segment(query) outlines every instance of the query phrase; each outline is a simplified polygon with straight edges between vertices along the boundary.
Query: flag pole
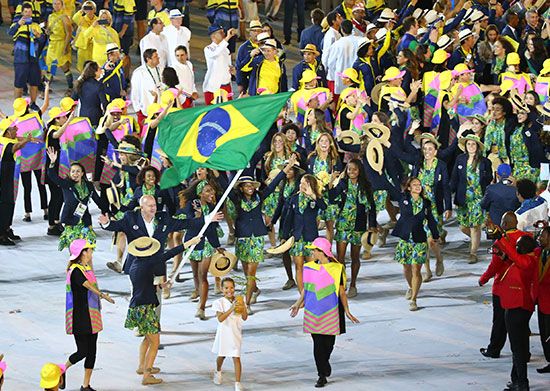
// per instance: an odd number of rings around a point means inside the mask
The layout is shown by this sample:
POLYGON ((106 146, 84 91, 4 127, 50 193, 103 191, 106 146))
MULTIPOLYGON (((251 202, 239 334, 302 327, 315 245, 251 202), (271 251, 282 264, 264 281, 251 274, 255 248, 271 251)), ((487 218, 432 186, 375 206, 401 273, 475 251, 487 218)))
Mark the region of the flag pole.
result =
MULTIPOLYGON (((223 203, 228 197, 230 192, 234 187, 236 183, 240 177, 244 169, 240 169, 233 178, 229 185, 226 189, 222 196, 218 201, 212 212, 205 217, 205 221, 203 226, 197 236, 202 236, 212 221, 212 219, 220 209, 223 203)), ((178 267, 171 277, 169 281, 170 284, 173 284, 176 277, 179 273, 181 269, 186 262, 189 258, 196 245, 194 245, 185 251, 184 255, 178 267)))

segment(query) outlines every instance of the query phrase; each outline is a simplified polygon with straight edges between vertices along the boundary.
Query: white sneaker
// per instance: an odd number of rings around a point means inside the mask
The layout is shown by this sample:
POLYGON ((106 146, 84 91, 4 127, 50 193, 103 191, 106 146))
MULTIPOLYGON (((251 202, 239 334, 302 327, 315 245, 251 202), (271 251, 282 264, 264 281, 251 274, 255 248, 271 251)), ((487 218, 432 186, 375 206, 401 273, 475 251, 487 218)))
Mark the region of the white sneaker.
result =
POLYGON ((235 382, 235 391, 243 391, 244 389, 240 382, 235 382))
POLYGON ((215 370, 214 372, 213 379, 214 384, 219 385, 223 384, 222 383, 222 372, 220 371, 215 370))

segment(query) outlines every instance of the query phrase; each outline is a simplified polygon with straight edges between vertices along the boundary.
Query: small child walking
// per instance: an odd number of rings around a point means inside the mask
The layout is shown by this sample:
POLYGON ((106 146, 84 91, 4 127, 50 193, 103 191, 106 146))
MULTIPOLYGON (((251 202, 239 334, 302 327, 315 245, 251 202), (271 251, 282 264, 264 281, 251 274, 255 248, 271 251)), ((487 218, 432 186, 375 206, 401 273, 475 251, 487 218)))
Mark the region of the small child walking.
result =
POLYGON ((216 365, 216 369, 214 372, 213 382, 218 385, 222 384, 222 374, 221 370, 225 357, 232 357, 233 359, 235 374, 235 391, 242 391, 243 389, 240 382, 242 369, 240 359, 242 336, 242 322, 248 319, 248 314, 241 295, 237 300, 235 297, 235 283, 232 278, 226 277, 221 282, 223 297, 213 302, 212 307, 216 312, 218 323, 215 339, 212 350, 212 352, 217 354, 216 365))

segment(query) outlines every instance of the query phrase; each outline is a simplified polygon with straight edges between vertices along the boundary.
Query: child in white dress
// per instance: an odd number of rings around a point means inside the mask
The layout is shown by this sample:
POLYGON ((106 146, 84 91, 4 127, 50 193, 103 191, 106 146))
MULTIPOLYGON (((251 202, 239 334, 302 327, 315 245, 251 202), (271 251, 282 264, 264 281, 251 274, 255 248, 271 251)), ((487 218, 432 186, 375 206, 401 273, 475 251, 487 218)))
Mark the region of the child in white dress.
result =
POLYGON ((225 357, 232 357, 233 359, 235 374, 235 391, 241 391, 242 387, 240 382, 242 369, 241 364, 240 357, 242 337, 242 322, 248 318, 248 315, 244 301, 235 299, 235 284, 233 279, 226 277, 221 281, 223 297, 217 300, 212 303, 212 307, 216 312, 218 323, 215 339, 212 352, 217 354, 216 369, 214 372, 213 382, 219 386, 222 382, 222 375, 221 370, 225 357))

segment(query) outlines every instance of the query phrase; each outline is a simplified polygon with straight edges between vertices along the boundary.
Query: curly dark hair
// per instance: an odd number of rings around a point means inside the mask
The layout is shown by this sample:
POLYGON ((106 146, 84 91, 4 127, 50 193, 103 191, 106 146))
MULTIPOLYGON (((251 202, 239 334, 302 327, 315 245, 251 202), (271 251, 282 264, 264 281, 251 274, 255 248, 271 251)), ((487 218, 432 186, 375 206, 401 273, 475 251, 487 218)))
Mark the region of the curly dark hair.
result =
POLYGON ((139 172, 137 176, 136 181, 138 185, 143 185, 146 173, 150 171, 154 172, 155 178, 155 182, 157 185, 160 181, 161 175, 158 169, 150 165, 145 167, 139 172))

